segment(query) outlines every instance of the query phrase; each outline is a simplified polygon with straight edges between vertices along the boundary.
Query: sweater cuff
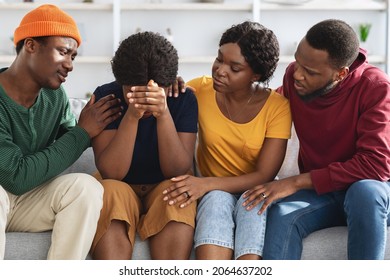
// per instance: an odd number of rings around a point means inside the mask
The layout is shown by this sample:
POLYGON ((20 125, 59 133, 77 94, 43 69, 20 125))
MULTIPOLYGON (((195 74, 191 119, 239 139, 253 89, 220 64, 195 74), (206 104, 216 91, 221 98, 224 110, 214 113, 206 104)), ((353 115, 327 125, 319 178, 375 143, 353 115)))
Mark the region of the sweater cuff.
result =
POLYGON ((80 141, 85 145, 81 145, 82 147, 86 147, 87 148, 91 146, 91 140, 89 136, 89 135, 86 130, 81 127, 77 125, 73 128, 74 130, 74 132, 78 135, 80 135, 80 141))
POLYGON ((334 191, 333 190, 331 177, 328 168, 322 168, 324 169, 319 169, 310 171, 310 174, 311 178, 314 188, 319 195, 334 191))

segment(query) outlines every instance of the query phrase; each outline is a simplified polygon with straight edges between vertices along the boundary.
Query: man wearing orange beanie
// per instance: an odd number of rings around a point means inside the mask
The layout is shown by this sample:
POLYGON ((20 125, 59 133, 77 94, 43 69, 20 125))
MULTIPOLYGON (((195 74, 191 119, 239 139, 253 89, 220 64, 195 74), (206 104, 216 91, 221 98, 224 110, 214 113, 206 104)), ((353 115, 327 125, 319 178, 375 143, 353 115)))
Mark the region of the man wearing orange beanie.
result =
POLYGON ((0 69, 0 240, 0 260, 4 257, 6 231, 36 232, 53 230, 52 242, 47 259, 85 259, 90 249, 102 205, 102 187, 98 181, 88 174, 72 174, 60 175, 64 170, 77 160, 86 148, 90 146, 91 139, 100 133, 106 125, 117 118, 121 110, 116 99, 111 96, 96 102, 93 96, 80 114, 78 124, 70 109, 68 98, 61 84, 65 81, 68 74, 73 68, 73 64, 81 38, 75 21, 67 14, 54 5, 42 5, 26 14, 14 34, 17 56, 9 68, 0 69))

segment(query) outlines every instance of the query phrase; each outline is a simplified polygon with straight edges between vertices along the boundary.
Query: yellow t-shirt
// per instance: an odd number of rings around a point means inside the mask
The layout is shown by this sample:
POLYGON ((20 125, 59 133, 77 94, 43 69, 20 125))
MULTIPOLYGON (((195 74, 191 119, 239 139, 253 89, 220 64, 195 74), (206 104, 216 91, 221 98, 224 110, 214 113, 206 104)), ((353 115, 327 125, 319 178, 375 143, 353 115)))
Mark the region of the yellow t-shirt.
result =
POLYGON ((190 81, 187 84, 196 90, 195 94, 197 98, 199 113, 199 123, 198 142, 196 154, 196 161, 198 170, 202 176, 213 176, 218 177, 237 176, 255 171, 258 157, 265 138, 277 138, 286 139, 290 138, 291 132, 291 117, 289 103, 287 99, 274 91, 272 91, 264 106, 255 118, 249 122, 244 124, 240 124, 233 122, 224 116, 217 105, 216 99, 216 95, 213 85, 212 78, 208 76, 204 76, 190 81))

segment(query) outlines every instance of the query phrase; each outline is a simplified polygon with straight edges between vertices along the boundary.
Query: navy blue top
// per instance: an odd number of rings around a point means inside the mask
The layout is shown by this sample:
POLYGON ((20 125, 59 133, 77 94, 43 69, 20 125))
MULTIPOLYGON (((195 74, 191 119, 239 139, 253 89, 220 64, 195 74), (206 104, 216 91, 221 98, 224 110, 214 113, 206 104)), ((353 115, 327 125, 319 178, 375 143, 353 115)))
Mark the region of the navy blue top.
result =
MULTIPOLYGON (((160 168, 157 137, 157 119, 153 116, 140 119, 134 148, 131 166, 127 174, 121 181, 131 184, 152 184, 161 182, 165 179, 160 168)), ((198 107, 196 98, 192 91, 187 89, 185 93, 181 93, 177 98, 171 97, 167 97, 167 104, 176 128, 177 132, 197 133, 198 127, 197 123, 198 119, 198 107)), ((110 94, 114 94, 118 98, 122 100, 122 105, 125 113, 128 107, 124 99, 122 88, 117 82, 112 82, 107 84, 97 87, 94 93, 97 100, 110 94)), ((108 125, 105 129, 118 129, 119 125, 122 120, 124 113, 122 116, 108 125)))

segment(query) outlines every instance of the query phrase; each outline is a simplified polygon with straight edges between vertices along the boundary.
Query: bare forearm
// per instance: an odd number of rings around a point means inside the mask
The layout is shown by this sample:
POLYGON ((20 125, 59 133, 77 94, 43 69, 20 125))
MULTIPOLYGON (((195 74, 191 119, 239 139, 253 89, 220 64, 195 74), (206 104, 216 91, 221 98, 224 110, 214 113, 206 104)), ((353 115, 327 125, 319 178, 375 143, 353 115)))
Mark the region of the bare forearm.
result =
POLYGON ((296 191, 302 190, 305 189, 312 189, 314 188, 310 173, 303 173, 296 176, 291 177, 294 181, 295 182, 294 185, 296 187, 296 191))
POLYGON ((130 167, 133 155, 134 146, 137 132, 138 124, 138 120, 127 120, 124 118, 114 136, 109 143, 96 159, 96 164, 101 174, 105 178, 110 178, 120 180, 126 175, 130 167))
POLYGON ((170 113, 162 118, 158 119, 157 126, 158 139, 159 153, 160 164, 162 172, 167 178, 179 175, 185 174, 192 166, 193 160, 193 156, 195 145, 195 140, 196 136, 194 133, 191 141, 190 137, 180 138, 177 132, 170 113))

